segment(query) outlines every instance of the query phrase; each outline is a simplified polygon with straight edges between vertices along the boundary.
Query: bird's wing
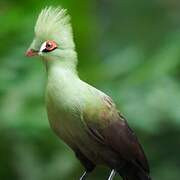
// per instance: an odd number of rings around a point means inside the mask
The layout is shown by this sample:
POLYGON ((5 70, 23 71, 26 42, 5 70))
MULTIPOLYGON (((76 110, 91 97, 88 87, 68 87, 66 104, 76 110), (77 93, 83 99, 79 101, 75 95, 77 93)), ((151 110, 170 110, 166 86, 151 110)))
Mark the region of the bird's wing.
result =
POLYGON ((102 108, 97 112, 96 110, 96 116, 90 116, 89 117, 88 112, 84 112, 84 113, 83 117, 90 135, 97 141, 108 146, 121 157, 126 160, 130 162, 130 161, 136 163, 136 165, 141 167, 145 172, 149 173, 149 168, 148 163, 143 150, 136 136, 132 130, 128 125, 127 122, 123 116, 117 111, 115 106, 110 97, 106 96, 105 94, 101 94, 101 98, 103 103, 102 108), (95 117, 97 119, 94 121, 95 120, 91 119, 95 117))

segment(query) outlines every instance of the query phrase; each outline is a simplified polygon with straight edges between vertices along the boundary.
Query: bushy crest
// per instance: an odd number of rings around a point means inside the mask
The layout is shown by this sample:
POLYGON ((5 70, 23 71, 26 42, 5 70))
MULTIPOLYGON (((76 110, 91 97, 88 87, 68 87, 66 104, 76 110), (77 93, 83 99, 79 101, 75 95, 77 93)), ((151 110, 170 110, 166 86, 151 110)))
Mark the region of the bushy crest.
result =
POLYGON ((71 33, 70 17, 67 13, 66 9, 62 9, 61 7, 51 7, 51 6, 43 9, 39 15, 35 26, 35 32, 36 36, 41 37, 46 37, 53 34, 57 34, 66 32, 67 33, 71 33))

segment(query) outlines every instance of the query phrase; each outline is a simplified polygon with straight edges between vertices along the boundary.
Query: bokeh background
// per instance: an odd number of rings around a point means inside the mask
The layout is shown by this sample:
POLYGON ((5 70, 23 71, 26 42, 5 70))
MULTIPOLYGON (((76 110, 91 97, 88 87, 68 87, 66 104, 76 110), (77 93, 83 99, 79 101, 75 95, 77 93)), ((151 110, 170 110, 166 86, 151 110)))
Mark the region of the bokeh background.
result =
MULTIPOLYGON (((77 180, 84 170, 70 149, 54 135, 49 126, 44 103, 44 90, 46 78, 46 72, 39 58, 28 59, 23 55, 33 37, 33 29, 39 10, 48 5, 61 5, 67 9, 72 17, 72 22, 79 59, 78 69, 81 78, 112 96, 118 107, 128 119, 130 125, 135 131, 144 147, 150 163, 153 180, 177 180, 180 176, 180 1, 176 0, 97 0, 58 0, 52 1, 48 0, 0 0, 0 179, 5 180, 77 180)), ((98 180, 108 179, 109 169, 100 167, 94 171, 89 179, 98 180)), ((116 176, 117 180, 122 178, 116 176)))

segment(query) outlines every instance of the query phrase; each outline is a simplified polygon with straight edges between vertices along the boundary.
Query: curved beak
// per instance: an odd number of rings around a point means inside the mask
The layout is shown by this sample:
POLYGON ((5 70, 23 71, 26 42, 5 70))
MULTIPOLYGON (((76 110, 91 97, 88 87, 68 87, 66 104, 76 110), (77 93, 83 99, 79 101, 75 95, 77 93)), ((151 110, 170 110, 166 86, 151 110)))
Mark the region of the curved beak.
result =
POLYGON ((39 51, 32 49, 28 49, 25 54, 27 57, 30 57, 38 55, 38 53, 39 51))

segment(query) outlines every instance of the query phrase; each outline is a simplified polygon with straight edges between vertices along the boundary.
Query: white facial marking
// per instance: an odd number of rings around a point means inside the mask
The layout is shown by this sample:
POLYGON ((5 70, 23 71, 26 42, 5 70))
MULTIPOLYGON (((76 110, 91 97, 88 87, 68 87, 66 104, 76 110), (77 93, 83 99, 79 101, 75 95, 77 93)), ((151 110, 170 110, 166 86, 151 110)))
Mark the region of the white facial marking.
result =
POLYGON ((42 44, 40 48, 39 53, 41 55, 43 50, 46 49, 46 41, 43 43, 42 44))

